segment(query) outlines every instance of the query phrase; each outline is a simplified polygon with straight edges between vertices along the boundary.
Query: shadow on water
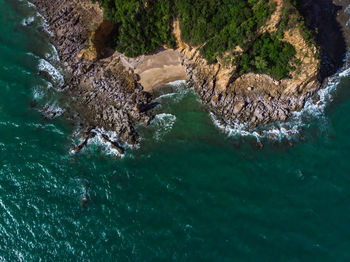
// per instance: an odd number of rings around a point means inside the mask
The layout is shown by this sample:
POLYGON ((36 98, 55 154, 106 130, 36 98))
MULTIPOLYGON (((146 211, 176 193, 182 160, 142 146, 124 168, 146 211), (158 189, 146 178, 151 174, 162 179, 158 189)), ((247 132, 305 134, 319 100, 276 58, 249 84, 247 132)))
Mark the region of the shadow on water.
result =
POLYGON ((307 24, 311 30, 317 32, 315 39, 321 50, 321 69, 320 67, 321 78, 324 79, 336 73, 336 71, 344 65, 344 57, 347 50, 346 41, 343 27, 337 19, 340 12, 344 11, 342 6, 334 4, 332 0, 298 0, 298 10, 305 16, 307 24))

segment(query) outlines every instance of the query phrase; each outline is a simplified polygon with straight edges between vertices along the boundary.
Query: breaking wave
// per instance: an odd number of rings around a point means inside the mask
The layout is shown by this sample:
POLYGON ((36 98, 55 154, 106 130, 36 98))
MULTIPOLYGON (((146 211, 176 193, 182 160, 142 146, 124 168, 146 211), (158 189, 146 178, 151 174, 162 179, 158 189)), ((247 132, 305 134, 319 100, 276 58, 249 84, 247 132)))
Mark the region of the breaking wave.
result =
MULTIPOLYGON (((119 137, 117 133, 113 131, 107 131, 103 128, 97 127, 94 129, 90 131, 94 132, 96 134, 93 138, 89 139, 86 145, 86 147, 81 151, 93 151, 97 148, 95 147, 101 148, 106 155, 110 155, 116 157, 122 158, 125 157, 126 153, 122 153, 118 150, 116 148, 111 142, 109 142, 112 141, 120 145, 120 147, 125 148, 129 148, 134 149, 138 147, 139 146, 133 146, 123 142, 119 139, 119 137), (104 136, 108 136, 109 141, 107 141, 104 137, 104 136)), ((84 138, 80 137, 75 143, 81 144, 84 140, 84 138)), ((76 152, 73 150, 71 150, 70 154, 74 154, 76 152)), ((79 134, 79 131, 74 132, 79 134)))
POLYGON ((167 90, 167 92, 159 95, 155 100, 157 101, 161 101, 163 99, 171 98, 171 101, 174 102, 178 102, 184 98, 189 92, 194 91, 188 85, 187 81, 183 80, 181 80, 172 82, 166 84, 166 87, 163 89, 167 90), (165 88, 170 86, 170 90, 169 88, 165 88))
POLYGON ((50 52, 46 53, 45 58, 47 60, 55 64, 59 63, 60 61, 59 56, 57 50, 54 45, 50 44, 50 52))
POLYGON ((61 107, 56 104, 51 104, 47 103, 44 107, 39 110, 45 119, 48 119, 52 120, 62 115, 65 111, 65 110, 61 108, 61 107))
POLYGON ((153 136, 156 141, 162 141, 166 134, 168 134, 172 129, 176 121, 176 116, 172 115, 173 114, 162 113, 161 114, 157 114, 151 124, 155 129, 154 136, 153 136))
POLYGON ((219 121, 214 114, 210 114, 211 117, 215 126, 225 133, 226 135, 234 137, 237 136, 247 136, 254 137, 259 141, 263 138, 267 138, 275 140, 289 139, 291 140, 300 134, 302 128, 308 126, 310 122, 309 119, 327 121, 324 113, 327 106, 333 99, 332 93, 335 91, 343 78, 350 76, 350 69, 347 62, 350 57, 350 52, 347 53, 344 59, 345 64, 337 73, 325 80, 322 88, 316 92, 316 94, 307 100, 303 109, 299 112, 294 112, 289 120, 284 123, 276 123, 266 126, 261 130, 248 131, 247 125, 236 122, 233 128, 219 121))
POLYGON ((35 19, 35 18, 34 16, 30 16, 30 17, 23 19, 21 23, 23 26, 28 26, 32 24, 33 24, 33 23, 35 19))
POLYGON ((54 83, 55 84, 59 87, 62 87, 64 84, 64 78, 60 71, 56 68, 50 63, 44 59, 40 59, 39 62, 39 66, 38 64, 39 71, 48 73, 51 77, 54 83))

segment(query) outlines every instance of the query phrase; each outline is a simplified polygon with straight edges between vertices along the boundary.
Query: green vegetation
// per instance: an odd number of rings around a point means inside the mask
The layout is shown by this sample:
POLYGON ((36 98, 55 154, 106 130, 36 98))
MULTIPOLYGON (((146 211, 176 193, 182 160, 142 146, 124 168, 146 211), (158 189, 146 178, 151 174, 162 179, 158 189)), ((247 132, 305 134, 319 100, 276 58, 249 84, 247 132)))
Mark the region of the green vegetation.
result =
MULTIPOLYGON (((183 40, 193 46, 199 47, 202 55, 209 63, 215 63, 219 57, 230 63, 239 65, 240 73, 251 72, 267 73, 278 79, 288 76, 289 71, 293 69, 290 65, 290 61, 296 53, 291 45, 281 41, 281 32, 274 37, 268 34, 258 37, 257 31, 269 18, 275 9, 274 2, 266 0, 100 0, 99 2, 104 11, 105 19, 112 21, 116 26, 116 32, 114 36, 114 45, 116 49, 128 56, 133 57, 143 54, 148 54, 153 52, 162 45, 175 46, 175 40, 172 34, 172 23, 177 17, 180 22, 183 40), (238 45, 245 52, 241 59, 234 58, 231 55, 238 45)), ((289 24, 287 8, 284 24, 289 24)))
POLYGON ((278 80, 287 77, 290 71, 294 69, 290 64, 291 59, 295 56, 296 52, 294 48, 291 44, 280 41, 275 35, 264 34, 255 42, 248 52, 242 55, 240 65, 240 74, 251 72, 260 73, 264 73, 270 75, 274 78, 278 80))
POLYGON ((202 55, 211 63, 216 62, 216 57, 221 56, 225 51, 235 49, 236 46, 243 48, 254 39, 257 29, 267 21, 273 11, 274 6, 267 3, 269 1, 253 0, 197 0, 175 0, 175 4, 180 18, 182 33, 182 39, 190 44, 194 46, 202 46, 201 51, 202 55))
POLYGON ((114 41, 116 49, 130 57, 134 57, 143 54, 147 54, 153 52, 161 45, 166 44, 170 46, 174 46, 175 40, 171 33, 172 28, 171 21, 174 15, 172 1, 155 0, 157 1, 133 0, 101 0, 100 3, 104 11, 105 19, 109 20, 116 24, 117 28, 117 32, 114 38, 114 41))
POLYGON ((279 22, 278 30, 278 34, 281 39, 283 36, 283 31, 285 31, 293 27, 298 26, 303 37, 309 45, 314 44, 315 44, 314 37, 314 32, 309 29, 306 25, 305 19, 304 18, 297 9, 301 9, 300 6, 301 1, 293 0, 291 1, 284 1, 282 11, 282 18, 280 24, 279 22))

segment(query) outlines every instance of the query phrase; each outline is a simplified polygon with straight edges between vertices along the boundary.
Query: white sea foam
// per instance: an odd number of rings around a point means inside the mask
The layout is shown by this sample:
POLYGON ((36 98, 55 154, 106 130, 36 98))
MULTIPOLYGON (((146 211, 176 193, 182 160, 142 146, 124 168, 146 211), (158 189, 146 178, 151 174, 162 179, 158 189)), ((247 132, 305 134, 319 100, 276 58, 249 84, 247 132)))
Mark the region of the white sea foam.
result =
POLYGON ((299 117, 303 114, 307 113, 312 115, 317 116, 323 115, 325 109, 329 102, 332 102, 333 100, 332 92, 334 92, 341 81, 341 79, 350 76, 350 69, 347 61, 348 61, 350 53, 348 51, 344 59, 345 65, 335 74, 327 79, 325 83, 323 88, 322 88, 316 93, 319 97, 319 101, 315 103, 312 98, 307 101, 303 109, 300 113, 293 114, 297 117, 299 117))
POLYGON ((53 84, 49 82, 47 82, 47 88, 49 89, 53 88, 53 84))
POLYGON ((45 55, 45 58, 50 61, 54 63, 58 63, 60 61, 59 56, 57 50, 54 45, 50 44, 50 50, 51 48, 50 52, 45 55))
MULTIPOLYGON (((44 30, 48 35, 53 36, 53 34, 50 30, 50 28, 45 18, 38 12, 36 14, 37 18, 38 16, 41 20, 41 25, 44 30)), ((31 8, 36 8, 36 6, 32 3, 29 1, 25 1, 21 0, 21 2, 25 2, 29 5, 27 6, 31 8)), ((34 22, 34 19, 33 20, 34 22)))
POLYGON ((187 81, 185 80, 178 80, 176 81, 170 82, 165 85, 168 85, 175 86, 186 85, 187 81))
MULTIPOLYGON (((54 45, 50 44, 50 52, 46 53, 45 55, 45 59, 40 59, 39 62, 39 70, 47 72, 52 78, 54 82, 58 87, 62 87, 64 84, 64 78, 60 70, 53 65, 58 65, 60 61, 59 56, 57 50, 54 45)), ((35 14, 41 19, 41 24, 44 29, 48 34, 52 36, 53 35, 51 31, 50 32, 49 27, 44 17, 39 13, 35 14)))
POLYGON ((347 6, 344 12, 348 14, 350 14, 350 6, 347 6))
POLYGON ((42 87, 38 86, 34 87, 32 90, 33 94, 33 98, 36 100, 39 100, 43 98, 45 94, 45 93, 42 87))
MULTIPOLYGON (((53 34, 50 30, 50 28, 45 18, 38 12, 36 12, 34 16, 29 17, 22 20, 22 25, 24 26, 28 26, 34 23, 34 22, 38 17, 41 21, 41 25, 44 31, 51 36, 53 36, 53 34)), ((36 8, 36 6, 32 3, 28 1, 21 1, 28 4, 28 7, 32 8, 36 8)))
POLYGON ((247 127, 245 124, 237 123, 239 122, 234 123, 234 127, 232 127, 226 124, 220 122, 213 113, 210 113, 210 116, 215 126, 217 127, 227 135, 230 136, 234 137, 237 136, 250 136, 255 137, 258 139, 259 138, 259 134, 257 132, 253 132, 247 131, 247 127))
POLYGON ((350 68, 347 69, 339 73, 339 77, 345 77, 350 75, 350 68))
POLYGON ((218 121, 215 115, 211 113, 211 117, 215 126, 217 127, 222 131, 228 136, 233 137, 237 137, 242 136, 255 138, 259 143, 262 138, 267 138, 280 141, 283 139, 292 139, 300 133, 300 128, 303 126, 299 123, 290 121, 285 123, 276 123, 272 126, 266 127, 266 129, 261 130, 249 131, 246 125, 244 124, 235 123, 232 128, 230 125, 224 124, 218 121))
POLYGON ((13 122, 7 121, 3 121, 5 122, 0 122, 0 125, 7 127, 15 127, 16 128, 20 127, 20 125, 13 122))
POLYGON ((349 19, 346 23, 346 27, 349 27, 350 23, 350 21, 349 19))
POLYGON ((36 6, 32 3, 28 1, 27 2, 28 6, 34 8, 36 8, 36 6))
POLYGON ((22 20, 21 24, 24 26, 28 26, 32 24, 33 24, 33 23, 35 19, 35 17, 33 16, 26 18, 22 20))
POLYGON ((106 154, 116 156, 123 157, 126 155, 124 154, 120 154, 120 152, 114 148, 113 149, 112 144, 104 139, 103 139, 102 135, 104 134, 108 136, 110 140, 115 141, 119 141, 119 139, 117 133, 112 131, 107 131, 102 128, 96 128, 95 130, 97 135, 92 139, 89 140, 89 144, 91 143, 95 144, 100 145, 104 148, 106 154))
POLYGON ((44 107, 39 110, 43 115, 44 116, 48 119, 54 119, 62 115, 65 111, 65 110, 60 107, 56 104, 51 104, 47 103, 44 107))
MULTIPOLYGON (((116 132, 112 131, 107 131, 102 128, 98 127, 92 130, 92 131, 96 133, 96 136, 88 140, 87 146, 88 144, 87 150, 91 149, 91 145, 94 145, 103 148, 104 153, 108 155, 115 156, 117 156, 121 158, 125 157, 125 153, 121 154, 118 150, 114 148, 112 144, 104 139, 102 135, 106 135, 110 140, 118 143, 121 147, 134 149, 140 147, 137 145, 132 145, 125 143, 120 140, 118 135, 116 132)), ((83 143, 83 137, 80 137, 78 143, 79 144, 83 143)), ((73 150, 69 153, 73 154, 76 152, 73 150)), ((77 133, 79 133, 78 130, 77 133)))
POLYGON ((25 54, 29 56, 31 56, 39 60, 40 58, 40 57, 31 52, 26 52, 25 54))
POLYGON ((319 101, 314 102, 312 97, 307 100, 303 109, 299 112, 293 112, 292 117, 286 123, 276 123, 275 125, 266 127, 264 130, 256 131, 248 131, 247 126, 243 124, 234 123, 232 128, 230 125, 220 123, 212 113, 211 117, 215 125, 226 134, 229 136, 248 136, 255 137, 258 141, 262 138, 268 138, 278 140, 285 138, 288 139, 294 139, 300 132, 302 128, 308 125, 303 118, 312 118, 320 120, 327 124, 324 113, 326 107, 333 99, 332 94, 339 84, 342 78, 350 76, 350 69, 347 62, 350 56, 348 51, 344 60, 345 66, 335 74, 327 79, 323 87, 314 95, 319 97, 319 101))
MULTIPOLYGON (((190 92, 194 92, 194 90, 188 86, 186 85, 185 87, 186 81, 181 81, 180 80, 181 84, 176 84, 172 85, 173 87, 173 92, 164 94, 156 98, 156 100, 171 98, 171 101, 175 102, 179 102, 181 100, 190 92)), ((175 83, 174 81, 173 83, 175 83)))
POLYGON ((51 32, 50 27, 47 22, 45 18, 39 13, 37 13, 37 16, 41 18, 42 22, 41 25, 45 32, 52 37, 55 35, 51 32))
POLYGON ((20 2, 24 2, 29 6, 27 7, 35 8, 35 5, 29 1, 25 0, 19 0, 20 2))
POLYGON ((154 139, 157 141, 161 141, 164 137, 167 134, 171 131, 176 121, 176 116, 175 116, 171 114, 161 113, 163 114, 157 114, 151 124, 156 128, 155 132, 154 133, 154 139))
POLYGON ((156 98, 156 100, 160 100, 160 99, 172 97, 178 95, 178 93, 168 93, 163 95, 162 95, 156 98))
MULTIPOLYGON (((43 15, 42 15, 38 12, 36 12, 35 16, 40 18, 41 22, 41 25, 45 32, 51 36, 53 36, 53 34, 50 30, 50 28, 46 20, 43 15)), ((31 8, 36 8, 36 6, 32 3, 28 1, 23 1, 21 2, 25 2, 29 5, 27 6, 31 8)), ((33 16, 33 22, 35 18, 33 16)))
POLYGON ((40 59, 39 62, 39 66, 38 66, 40 71, 44 71, 48 73, 52 78, 55 84, 61 87, 64 85, 64 78, 60 71, 47 61, 44 59, 40 59))
POLYGON ((123 148, 129 148, 134 149, 139 147, 139 145, 132 145, 127 143, 121 142, 121 141, 118 135, 115 131, 107 131, 103 128, 97 127, 92 131, 94 131, 100 134, 103 134, 107 135, 110 140, 118 142, 123 148))

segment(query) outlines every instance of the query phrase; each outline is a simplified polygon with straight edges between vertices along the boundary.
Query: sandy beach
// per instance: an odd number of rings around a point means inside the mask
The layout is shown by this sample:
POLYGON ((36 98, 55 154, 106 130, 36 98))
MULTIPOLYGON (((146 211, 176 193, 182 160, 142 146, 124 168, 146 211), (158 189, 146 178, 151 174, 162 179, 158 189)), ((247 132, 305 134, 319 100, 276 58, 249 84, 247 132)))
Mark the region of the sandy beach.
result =
POLYGON ((172 82, 179 80, 187 80, 187 77, 184 66, 181 63, 181 58, 180 54, 176 51, 172 50, 165 50, 158 53, 149 56, 145 56, 141 63, 136 66, 134 72, 140 76, 139 82, 143 85, 145 91, 151 92, 155 89, 167 83, 172 82))

